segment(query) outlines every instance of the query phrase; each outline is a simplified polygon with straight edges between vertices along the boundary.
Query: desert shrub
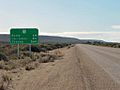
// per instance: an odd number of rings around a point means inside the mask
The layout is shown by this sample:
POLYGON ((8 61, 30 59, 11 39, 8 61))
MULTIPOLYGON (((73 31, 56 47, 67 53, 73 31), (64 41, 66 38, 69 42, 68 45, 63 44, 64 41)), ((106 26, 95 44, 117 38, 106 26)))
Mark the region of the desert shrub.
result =
POLYGON ((31 49, 31 51, 34 52, 40 52, 40 50, 39 46, 33 46, 32 44, 31 49))
POLYGON ((67 49, 70 49, 71 47, 72 46, 68 46, 67 49))
POLYGON ((74 47, 75 45, 76 44, 71 44, 71 47, 74 47))
POLYGON ((42 57, 42 63, 46 63, 50 61, 50 56, 46 56, 42 57))
POLYGON ((0 60, 8 61, 8 60, 7 56, 3 53, 0 53, 0 60))
POLYGON ((12 54, 14 55, 10 55, 9 58, 11 60, 17 60, 18 58, 16 54, 12 54))
POLYGON ((15 48, 16 49, 12 49, 9 54, 12 55, 12 54, 16 54, 17 53, 17 49, 15 48))
POLYGON ((29 57, 25 57, 24 59, 16 60, 11 60, 7 62, 1 61, 0 62, 0 69, 9 70, 15 69, 20 67, 24 67, 29 64, 34 62, 34 60, 33 60, 29 57))
POLYGON ((115 48, 120 48, 120 45, 118 44, 113 47, 115 48))
POLYGON ((76 46, 73 44, 68 44, 67 47, 67 49, 71 49, 69 48, 76 46))
POLYGON ((28 65, 24 68, 28 71, 35 69, 36 68, 32 65, 28 65))
POLYGON ((38 63, 37 62, 35 63, 31 63, 26 66, 25 69, 26 70, 28 71, 33 70, 38 67, 38 63))
POLYGON ((21 66, 25 66, 30 63, 32 62, 31 58, 27 57, 24 59, 19 60, 19 62, 21 66))
POLYGON ((32 54, 28 51, 26 51, 21 54, 26 57, 30 57, 31 55, 32 54))
POLYGON ((112 43, 109 43, 105 42, 107 43, 97 42, 93 42, 92 44, 90 43, 85 43, 88 44, 100 46, 111 47, 116 48, 120 48, 120 43, 114 43, 110 42, 112 43))
POLYGON ((28 57, 24 58, 26 59, 15 60, 11 60, 7 62, 1 61, 0 62, 0 69, 9 70, 15 69, 21 67, 23 67, 32 62, 32 60, 28 57))
POLYGON ((40 63, 41 63, 54 62, 55 58, 54 56, 48 53, 41 53, 39 57, 40 58, 36 60, 40 63))
POLYGON ((51 50, 55 49, 55 46, 51 45, 48 45, 46 48, 46 50, 50 51, 51 50))
POLYGON ((0 53, 4 53, 4 50, 1 46, 0 49, 0 53))
MULTIPOLYGON (((62 44, 47 44, 33 45, 31 47, 31 51, 34 52, 45 52, 59 48, 62 48, 69 45, 70 44, 64 44, 66 43, 62 44)), ((23 48, 22 51, 28 51, 29 50, 29 46, 27 46, 23 48)))
POLYGON ((15 69, 15 67, 11 65, 5 65, 4 68, 6 70, 10 70, 15 69))
POLYGON ((61 48, 65 45, 62 44, 55 44, 56 48, 61 48))
POLYGON ((0 82, 0 90, 9 90, 10 86, 9 88, 10 83, 11 85, 12 79, 9 75, 3 74, 5 75, 2 75, 0 82))
POLYGON ((47 49, 52 50, 56 49, 58 48, 54 45, 56 44, 49 44, 49 48, 47 49))
POLYGON ((35 60, 39 57, 36 55, 32 54, 30 58, 31 58, 32 61, 37 61, 35 60))
POLYGON ((17 64, 20 64, 15 62, 15 61, 8 61, 7 63, 6 61, 3 69, 8 70, 16 69, 19 65, 17 64))
POLYGON ((40 48, 39 46, 39 52, 47 52, 47 48, 40 48))
POLYGON ((53 62, 57 59, 60 59, 63 55, 63 54, 60 50, 56 50, 56 51, 49 53, 41 53, 39 59, 39 63, 44 63, 53 62))
POLYGON ((5 64, 4 61, 0 61, 0 69, 4 69, 5 64))
POLYGON ((54 51, 53 55, 57 56, 55 57, 61 57, 65 55, 59 50, 55 50, 57 51, 54 51))
MULTIPOLYGON (((42 47, 38 45, 32 45, 31 47, 31 51, 34 52, 46 52, 47 49, 44 47, 42 47)), ((24 51, 29 50, 29 46, 26 47, 22 50, 26 50, 24 51)))

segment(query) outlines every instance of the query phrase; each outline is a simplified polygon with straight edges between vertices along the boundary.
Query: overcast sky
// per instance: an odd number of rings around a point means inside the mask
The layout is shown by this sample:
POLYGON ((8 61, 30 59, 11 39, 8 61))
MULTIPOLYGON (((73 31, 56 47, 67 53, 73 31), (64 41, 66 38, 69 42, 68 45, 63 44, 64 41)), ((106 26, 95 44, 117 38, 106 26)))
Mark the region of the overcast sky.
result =
POLYGON ((0 33, 9 33, 10 28, 17 27, 36 27, 40 30, 40 34, 49 35, 71 36, 74 37, 89 39, 100 39, 110 41, 116 41, 120 42, 120 0, 0 0, 0 33))

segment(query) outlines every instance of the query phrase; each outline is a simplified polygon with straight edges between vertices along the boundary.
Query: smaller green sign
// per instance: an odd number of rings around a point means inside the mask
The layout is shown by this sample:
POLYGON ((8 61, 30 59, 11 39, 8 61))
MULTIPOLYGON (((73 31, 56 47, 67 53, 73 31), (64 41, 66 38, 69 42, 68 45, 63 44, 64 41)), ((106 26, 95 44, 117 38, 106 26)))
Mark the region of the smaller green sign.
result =
POLYGON ((10 43, 13 44, 38 44, 39 37, 38 33, 38 29, 34 28, 14 28, 10 30, 10 43))

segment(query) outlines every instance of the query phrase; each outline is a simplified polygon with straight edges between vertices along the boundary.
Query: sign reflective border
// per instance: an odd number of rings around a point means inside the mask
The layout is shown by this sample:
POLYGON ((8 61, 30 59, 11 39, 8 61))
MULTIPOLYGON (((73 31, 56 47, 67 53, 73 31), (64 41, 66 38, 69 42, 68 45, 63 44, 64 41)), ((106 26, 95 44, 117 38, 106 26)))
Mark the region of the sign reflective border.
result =
POLYGON ((10 43, 13 44, 38 44, 39 37, 38 33, 38 29, 36 28, 12 28, 10 31, 10 43))

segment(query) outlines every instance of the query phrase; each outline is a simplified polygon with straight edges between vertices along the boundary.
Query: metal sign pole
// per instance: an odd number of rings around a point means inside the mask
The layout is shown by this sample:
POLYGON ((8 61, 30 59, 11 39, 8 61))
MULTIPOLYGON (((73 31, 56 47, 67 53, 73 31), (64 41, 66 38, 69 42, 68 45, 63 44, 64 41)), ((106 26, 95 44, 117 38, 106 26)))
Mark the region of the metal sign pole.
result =
POLYGON ((31 56, 31 44, 29 44, 29 52, 31 56))
POLYGON ((19 59, 20 52, 19 48, 19 44, 18 43, 17 50, 17 55, 19 59))

